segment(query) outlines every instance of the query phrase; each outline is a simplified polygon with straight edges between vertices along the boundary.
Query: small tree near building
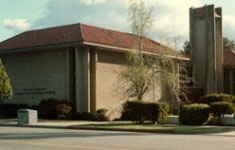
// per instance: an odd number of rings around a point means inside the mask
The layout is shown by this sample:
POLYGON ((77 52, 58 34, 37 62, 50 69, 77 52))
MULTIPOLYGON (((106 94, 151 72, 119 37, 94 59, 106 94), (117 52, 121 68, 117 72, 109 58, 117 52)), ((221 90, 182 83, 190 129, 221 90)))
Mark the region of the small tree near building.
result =
POLYGON ((12 87, 10 83, 10 80, 8 76, 4 66, 0 58, 0 100, 11 98, 13 93, 12 87))
POLYGON ((152 77, 151 72, 151 67, 148 66, 145 59, 143 59, 143 53, 142 55, 143 47, 143 41, 147 39, 146 37, 148 32, 148 30, 151 26, 153 22, 153 19, 152 14, 153 8, 151 7, 150 9, 146 9, 145 4, 142 0, 137 1, 135 0, 130 0, 129 3, 129 14, 128 21, 130 22, 130 26, 132 30, 133 36, 135 40, 133 46, 134 50, 127 53, 127 62, 128 62, 125 69, 124 70, 120 72, 119 78, 121 83, 126 82, 126 89, 125 94, 129 97, 134 97, 138 100, 141 101, 143 100, 143 96, 148 92, 152 83, 151 81, 152 77))
POLYGON ((152 78, 151 67, 148 66, 144 60, 146 59, 142 59, 140 63, 139 54, 131 51, 127 54, 127 65, 126 65, 124 70, 122 70, 119 74, 119 83, 125 91, 124 93, 127 97, 137 99, 135 100, 142 101, 145 94, 150 90, 152 83, 152 78))
POLYGON ((171 106, 173 111, 173 107, 177 106, 179 101, 179 96, 183 94, 179 87, 179 63, 177 59, 178 52, 168 47, 161 45, 161 50, 157 53, 153 55, 144 54, 145 42, 149 40, 147 36, 153 23, 153 15, 152 17, 153 8, 148 9, 145 7, 145 3, 141 0, 129 0, 129 16, 128 21, 130 22, 130 26, 134 35, 135 41, 133 45, 133 50, 127 53, 127 63, 124 69, 120 72, 119 77, 119 84, 123 90, 125 88, 125 93, 128 98, 132 98, 136 100, 142 101, 145 95, 152 89, 153 81, 153 76, 152 69, 153 65, 156 65, 158 75, 161 74, 161 78, 159 78, 157 82, 161 84, 162 89, 167 93, 163 95, 169 97, 163 101, 167 101, 171 106))
POLYGON ((233 50, 235 49, 235 45, 234 40, 229 39, 227 38, 223 38, 223 45, 224 51, 233 50))

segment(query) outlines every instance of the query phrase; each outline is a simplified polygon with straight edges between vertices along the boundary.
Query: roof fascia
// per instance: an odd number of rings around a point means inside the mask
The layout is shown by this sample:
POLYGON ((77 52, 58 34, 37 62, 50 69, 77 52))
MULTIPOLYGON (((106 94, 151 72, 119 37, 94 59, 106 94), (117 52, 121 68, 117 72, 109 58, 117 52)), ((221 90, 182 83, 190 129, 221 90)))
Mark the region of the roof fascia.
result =
MULTIPOLYGON (((93 46, 105 49, 114 51, 119 52, 127 52, 132 49, 129 48, 122 48, 114 46, 112 46, 101 44, 94 43, 90 42, 85 42, 84 40, 83 44, 86 45, 93 46)), ((188 61, 191 59, 183 57, 182 57, 178 55, 173 56, 171 55, 167 55, 167 57, 180 60, 184 60, 188 61)), ((160 54, 149 52, 144 51, 143 54, 149 55, 153 55, 157 56, 160 54)))
MULTIPOLYGON (((28 52, 33 50, 34 51, 46 49, 54 49, 70 47, 83 46, 92 46, 104 49, 105 50, 109 50, 119 52, 127 52, 132 49, 128 48, 124 48, 113 46, 103 44, 99 44, 90 42, 82 41, 84 42, 77 42, 61 44, 50 45, 44 46, 25 48, 18 49, 14 49, 0 50, 0 55, 7 54, 23 52, 28 52)), ((176 56, 168 55, 167 56, 167 57, 180 60, 189 60, 191 59, 187 58, 175 55, 176 56)), ((144 51, 143 54, 150 55, 154 55, 156 56, 160 54, 149 52, 144 51)))
POLYGON ((14 49, 0 50, 0 55, 5 54, 17 53, 22 52, 28 52, 34 50, 32 51, 37 51, 45 49, 56 49, 60 48, 73 47, 80 46, 84 44, 81 42, 75 42, 73 43, 57 44, 53 45, 41 46, 30 47, 28 48, 14 49))

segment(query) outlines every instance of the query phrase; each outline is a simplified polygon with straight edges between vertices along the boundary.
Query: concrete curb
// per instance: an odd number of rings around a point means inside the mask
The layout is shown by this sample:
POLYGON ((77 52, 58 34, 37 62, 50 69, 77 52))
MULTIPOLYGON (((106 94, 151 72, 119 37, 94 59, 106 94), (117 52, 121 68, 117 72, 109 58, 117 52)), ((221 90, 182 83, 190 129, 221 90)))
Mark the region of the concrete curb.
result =
POLYGON ((134 132, 149 133, 162 133, 171 134, 175 134, 175 131, 170 129, 160 129, 158 130, 154 129, 156 130, 140 129, 130 129, 114 128, 101 128, 85 127, 81 127, 67 126, 69 127, 65 127, 65 129, 72 129, 87 130, 91 130, 106 131, 113 131, 128 132, 134 132))
MULTIPOLYGON (((81 130, 87 130, 106 131, 129 132, 133 132, 148 133, 152 133, 169 134, 204 134, 202 133, 194 133, 189 132, 184 133, 178 132, 174 130, 170 129, 152 129, 154 130, 148 129, 132 129, 114 128, 105 128, 99 127, 101 128, 95 127, 80 126, 70 125, 61 125, 63 124, 57 125, 50 124, 34 125, 19 125, 16 123, 12 123, 10 124, 0 124, 0 126, 4 126, 21 127, 40 128, 61 129, 81 130)), ((214 133, 204 133, 210 135, 226 136, 230 136, 235 137, 235 130, 230 132, 214 133)))
POLYGON ((80 126, 82 127, 74 126, 64 126, 48 125, 26 125, 10 124, 0 124, 0 126, 6 126, 19 127, 23 127, 40 128, 49 128, 62 129, 66 129, 83 130, 89 130, 106 131, 111 131, 128 132, 133 132, 150 133, 159 133, 172 134, 176 134, 174 130, 168 129, 157 129, 153 130, 145 129, 130 129, 114 128, 102 128, 90 127, 86 127, 80 126))
POLYGON ((11 124, 0 124, 0 126, 6 126, 11 127, 9 126, 16 127, 24 127, 39 128, 50 128, 61 129, 65 129, 67 128, 63 126, 59 126, 47 125, 23 125, 13 124, 15 125, 11 124))

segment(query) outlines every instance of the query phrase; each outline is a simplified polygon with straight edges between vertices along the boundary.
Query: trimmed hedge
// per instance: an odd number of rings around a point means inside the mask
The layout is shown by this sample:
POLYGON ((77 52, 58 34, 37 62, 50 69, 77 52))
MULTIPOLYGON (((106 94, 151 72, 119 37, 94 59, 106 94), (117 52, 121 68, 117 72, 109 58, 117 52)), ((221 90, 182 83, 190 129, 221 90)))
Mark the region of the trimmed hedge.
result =
POLYGON ((211 112, 212 112, 214 116, 216 116, 218 120, 218 124, 220 125, 221 123, 221 119, 222 115, 227 114, 233 114, 234 112, 234 105, 230 102, 214 102, 210 104, 211 108, 211 112))
POLYGON ((76 120, 91 121, 95 121, 95 116, 92 114, 88 112, 75 112, 75 114, 74 112, 72 116, 74 117, 71 119, 76 120))
POLYGON ((73 116, 72 114, 73 118, 71 119, 78 120, 93 121, 108 121, 109 119, 106 114, 108 110, 103 108, 104 109, 99 109, 96 111, 97 112, 93 114, 88 112, 77 112, 73 113, 73 116))
POLYGON ((210 105, 211 109, 210 112, 214 114, 213 115, 217 117, 218 121, 218 124, 222 123, 221 122, 221 116, 225 114, 232 114, 234 113, 235 103, 235 97, 231 95, 225 94, 208 94, 210 95, 206 95, 200 98, 199 102, 202 103, 210 105))
POLYGON ((224 114, 233 114, 234 112, 234 108, 232 103, 228 102, 213 102, 215 103, 211 103, 211 109, 212 113, 216 115, 216 116, 220 116, 224 114))
POLYGON ((179 116, 179 120, 181 124, 186 125, 201 125, 205 123, 208 120, 210 111, 210 106, 206 104, 191 104, 189 105, 185 105, 181 110, 179 116))
POLYGON ((234 96, 226 94, 217 94, 213 93, 215 94, 209 94, 201 97, 199 101, 199 103, 207 104, 209 105, 214 102, 220 102, 222 101, 227 102, 231 102, 231 103, 235 102, 234 97, 234 96))
POLYGON ((158 103, 158 113, 157 122, 160 123, 164 121, 165 121, 166 117, 167 117, 170 110, 170 108, 168 104, 167 103, 163 103, 162 102, 158 103))
POLYGON ((17 118, 17 113, 19 109, 32 109, 37 110, 37 106, 30 106, 26 104, 1 104, 0 107, 0 118, 17 118))
POLYGON ((169 110, 169 106, 167 104, 163 103, 156 103, 137 101, 128 101, 123 104, 123 109, 122 113, 121 120, 131 120, 131 121, 139 124, 143 124, 146 120, 148 120, 152 121, 152 123, 158 122, 158 123, 164 120, 168 114, 169 110))
POLYGON ((93 121, 108 121, 109 119, 107 115, 108 110, 104 108, 100 108, 102 109, 98 109, 94 115, 95 120, 93 121))
POLYGON ((48 119, 58 119, 58 116, 61 115, 65 115, 65 118, 72 110, 72 106, 68 101, 64 100, 59 100, 52 98, 48 99, 46 99, 41 101, 38 106, 38 112, 39 118, 48 119))

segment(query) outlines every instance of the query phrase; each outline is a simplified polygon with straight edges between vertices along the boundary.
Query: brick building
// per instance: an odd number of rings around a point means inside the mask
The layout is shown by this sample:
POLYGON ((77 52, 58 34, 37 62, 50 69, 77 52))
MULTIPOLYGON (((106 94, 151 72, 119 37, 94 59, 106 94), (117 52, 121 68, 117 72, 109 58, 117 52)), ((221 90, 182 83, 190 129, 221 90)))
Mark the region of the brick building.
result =
MULTIPOLYGON (((30 31, 25 32, 15 36, 0 43, 0 54, 11 81, 14 92, 12 100, 4 102, 11 103, 25 103, 33 105, 37 105, 42 99, 52 98, 68 100, 76 104, 76 111, 81 112, 93 112, 100 108, 104 108, 113 109, 122 103, 122 94, 117 95, 113 89, 113 85, 117 83, 117 73, 126 62, 125 53, 134 47, 134 36, 130 34, 112 30, 81 24, 70 25, 50 28, 30 31)), ((149 39, 143 42, 144 53, 149 54, 157 54, 162 48, 161 44, 149 39)), ((157 86, 157 98, 161 98, 161 88, 157 86)), ((177 59, 181 59, 188 60, 185 57, 177 56, 177 59)), ((147 99, 152 99, 152 94, 144 98, 147 99)))
POLYGON ((224 69, 224 93, 235 95, 235 50, 228 50, 224 52, 224 65, 223 63, 224 69))

